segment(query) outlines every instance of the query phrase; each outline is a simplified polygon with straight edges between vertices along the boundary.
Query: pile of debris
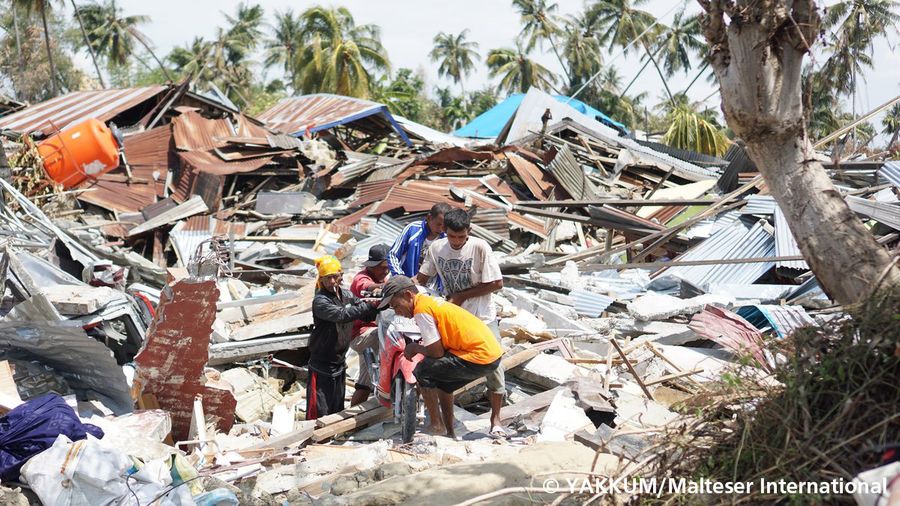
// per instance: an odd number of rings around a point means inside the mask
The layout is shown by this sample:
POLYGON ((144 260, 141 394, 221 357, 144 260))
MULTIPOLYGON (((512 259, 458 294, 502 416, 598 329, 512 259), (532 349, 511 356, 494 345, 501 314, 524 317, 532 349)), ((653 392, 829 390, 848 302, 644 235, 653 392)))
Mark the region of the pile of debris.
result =
MULTIPOLYGON (((722 159, 634 140, 538 90, 530 90, 492 144, 447 135, 390 114, 384 105, 345 97, 314 95, 286 100, 255 119, 183 85, 74 93, 0 117, 8 159, 26 161, 0 181, 3 297, 2 428, 16 427, 16 437, 0 434, 0 453, 18 456, 0 469, 4 481, 24 482, 48 505, 68 500, 216 504, 230 497, 242 504, 326 500, 338 503, 420 501, 453 504, 503 488, 539 486, 542 472, 597 473, 637 462, 658 431, 689 420, 675 405, 706 390, 748 359, 765 382, 778 359, 765 351, 763 342, 839 315, 804 263, 783 214, 738 143, 722 159), (500 417, 514 435, 501 441, 490 437, 486 388, 478 380, 457 391, 460 441, 423 434, 403 445, 393 414, 374 399, 318 420, 305 421, 305 383, 316 258, 333 253, 352 274, 375 244, 392 244, 404 228, 441 202, 470 211, 473 235, 488 241, 500 261, 505 287, 494 296, 503 339, 508 394, 500 417), (87 118, 117 125, 124 147, 121 167, 67 188, 54 187, 23 155, 33 141, 87 118), (58 431, 40 427, 49 415, 67 419, 58 431)), ((900 164, 862 162, 828 166, 850 206, 885 246, 897 249, 900 226, 900 164)), ((347 361, 352 371, 361 361, 352 351, 347 361)))

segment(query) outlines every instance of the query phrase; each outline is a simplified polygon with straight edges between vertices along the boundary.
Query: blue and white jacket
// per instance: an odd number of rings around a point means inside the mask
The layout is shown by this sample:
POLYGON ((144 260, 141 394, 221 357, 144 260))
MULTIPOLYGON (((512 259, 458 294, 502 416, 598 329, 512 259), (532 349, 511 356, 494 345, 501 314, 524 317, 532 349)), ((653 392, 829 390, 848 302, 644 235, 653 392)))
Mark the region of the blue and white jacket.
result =
MULTIPOLYGON (((419 271, 421 259, 423 254, 423 247, 429 232, 425 219, 418 222, 411 223, 405 227, 401 234, 390 249, 389 258, 389 265, 392 275, 403 275, 414 278, 419 271)), ((437 238, 442 238, 446 235, 441 233, 437 238)))

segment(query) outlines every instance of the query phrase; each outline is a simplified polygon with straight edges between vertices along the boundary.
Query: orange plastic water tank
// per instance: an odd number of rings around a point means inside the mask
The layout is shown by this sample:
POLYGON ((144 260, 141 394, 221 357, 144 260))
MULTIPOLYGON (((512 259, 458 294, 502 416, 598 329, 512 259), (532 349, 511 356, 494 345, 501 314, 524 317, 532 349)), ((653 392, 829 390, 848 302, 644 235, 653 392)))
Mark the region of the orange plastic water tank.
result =
POLYGON ((45 169, 50 178, 60 183, 66 188, 72 188, 90 177, 96 177, 119 166, 119 148, 113 133, 103 122, 92 118, 68 128, 39 143, 37 147, 43 161, 45 169))

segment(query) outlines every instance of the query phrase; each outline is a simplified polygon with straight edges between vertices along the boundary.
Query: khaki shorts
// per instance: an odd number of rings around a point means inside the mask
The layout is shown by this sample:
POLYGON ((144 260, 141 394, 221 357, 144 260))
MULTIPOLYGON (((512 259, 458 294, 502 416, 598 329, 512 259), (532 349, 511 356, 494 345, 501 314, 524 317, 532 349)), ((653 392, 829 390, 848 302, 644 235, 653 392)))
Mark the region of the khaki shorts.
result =
MULTIPOLYGON (((498 366, 485 376, 486 380, 486 386, 489 392, 505 394, 506 393, 505 380, 505 374, 502 362, 498 366)), ((496 321, 487 324, 497 341, 500 345, 500 332, 498 322, 496 321)))
POLYGON ((364 388, 374 392, 374 387, 371 376, 371 368, 372 364, 364 350, 368 349, 372 349, 377 358, 378 352, 378 328, 364 329, 361 334, 350 343, 350 348, 354 350, 359 356, 359 371, 356 382, 356 388, 364 388))

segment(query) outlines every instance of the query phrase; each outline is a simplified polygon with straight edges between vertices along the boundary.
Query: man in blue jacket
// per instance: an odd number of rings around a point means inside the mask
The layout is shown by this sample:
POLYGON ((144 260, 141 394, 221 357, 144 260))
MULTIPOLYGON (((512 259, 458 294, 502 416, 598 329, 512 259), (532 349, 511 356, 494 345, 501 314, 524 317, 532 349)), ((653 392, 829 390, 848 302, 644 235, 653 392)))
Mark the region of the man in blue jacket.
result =
POLYGON ((453 209, 447 203, 438 203, 433 206, 428 214, 422 221, 411 223, 405 227, 399 238, 395 241, 389 252, 389 265, 392 275, 404 275, 413 279, 418 273, 426 252, 433 241, 444 237, 444 214, 453 209))

